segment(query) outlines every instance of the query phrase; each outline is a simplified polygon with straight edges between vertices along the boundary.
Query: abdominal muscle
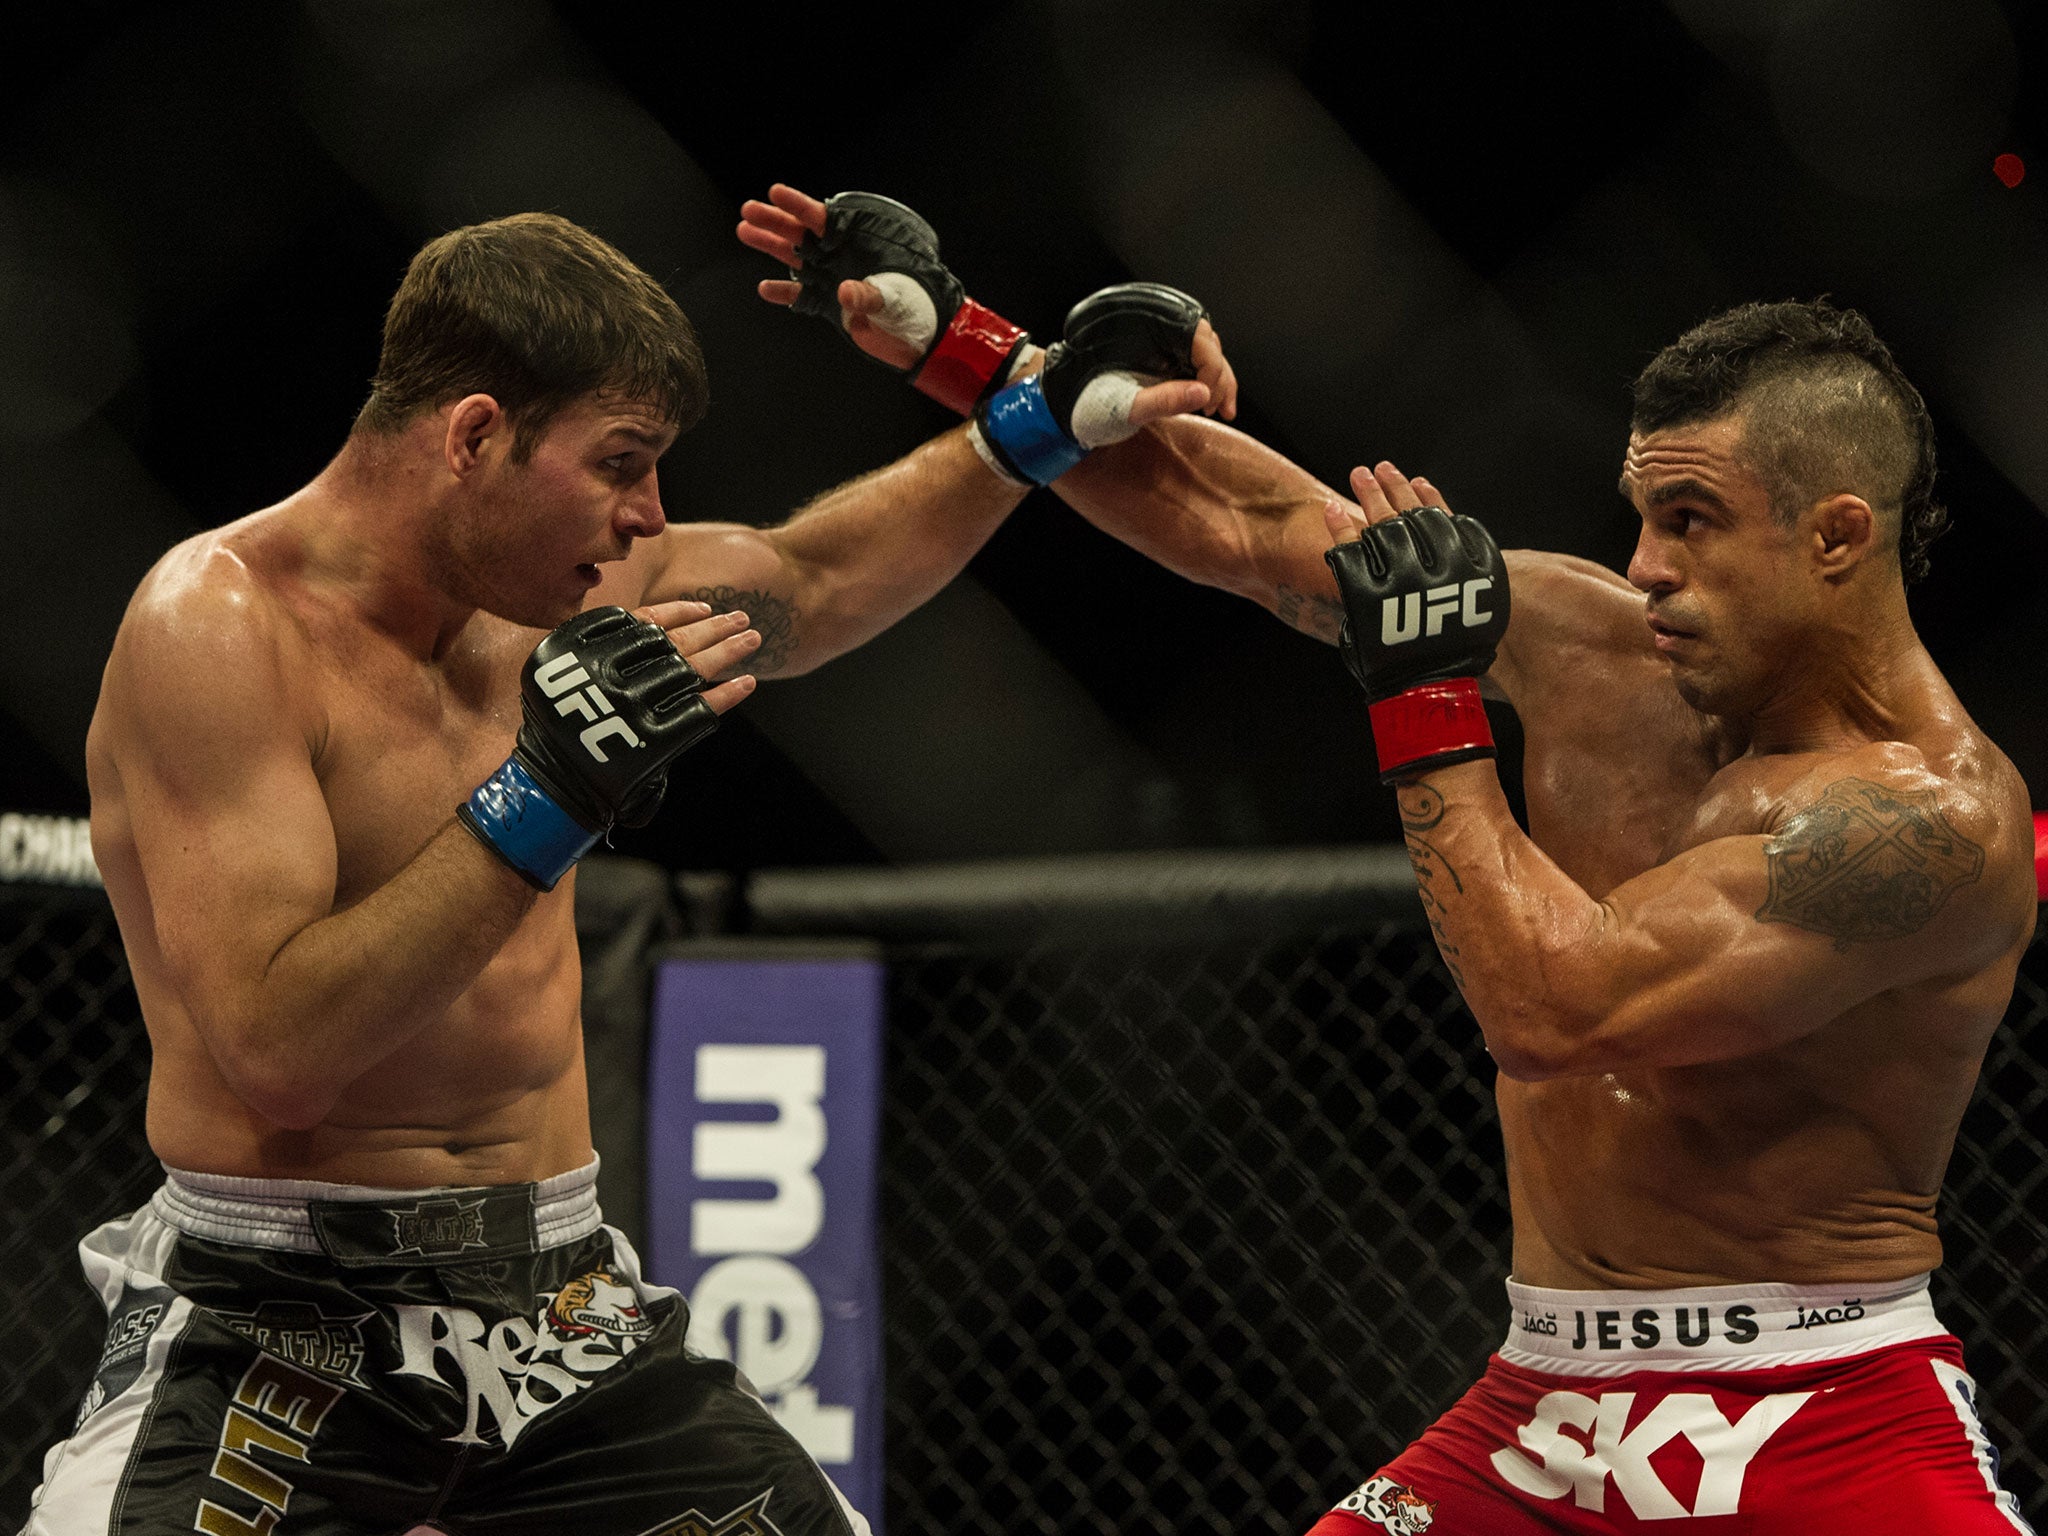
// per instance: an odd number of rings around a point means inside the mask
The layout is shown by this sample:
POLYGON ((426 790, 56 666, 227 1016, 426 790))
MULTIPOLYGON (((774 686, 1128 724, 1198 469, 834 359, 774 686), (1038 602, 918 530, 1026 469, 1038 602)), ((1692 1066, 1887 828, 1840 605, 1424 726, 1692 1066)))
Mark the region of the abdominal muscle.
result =
POLYGON ((1657 1289, 1740 1283, 1865 1284, 1906 1278, 1936 1268, 1942 1255, 1934 1217, 1939 1168, 1916 1189, 1859 1116, 1809 1104, 1804 1112, 1751 1114, 1685 1081, 1683 1073, 1649 1073, 1497 1083, 1515 1231, 1514 1278, 1524 1284, 1561 1289, 1657 1289))
POLYGON ((442 1021, 430 1026, 349 1086, 320 1125, 296 1131, 266 1120, 234 1095, 177 999, 136 973, 154 1051, 147 1119, 150 1147, 166 1165, 188 1171, 405 1189, 535 1181, 580 1167, 592 1158, 580 1017, 580 975, 573 935, 524 934, 499 955, 442 1021))

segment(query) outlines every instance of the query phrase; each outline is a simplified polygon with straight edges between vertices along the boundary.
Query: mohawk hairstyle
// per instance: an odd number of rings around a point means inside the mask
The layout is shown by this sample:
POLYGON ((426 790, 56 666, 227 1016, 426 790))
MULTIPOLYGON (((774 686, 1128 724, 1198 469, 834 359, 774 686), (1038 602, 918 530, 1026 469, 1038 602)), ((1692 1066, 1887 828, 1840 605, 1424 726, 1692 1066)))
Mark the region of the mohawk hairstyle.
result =
POLYGON ((1821 300, 1747 304, 1709 318, 1660 351, 1634 382, 1632 428, 1639 433, 1717 418, 1739 409, 1744 413, 1741 455, 1763 481, 1778 515, 1788 520, 1827 495, 1847 491, 1868 500, 1895 547, 1908 583, 1927 575, 1927 547, 1948 528, 1948 513, 1933 497, 1936 463, 1932 423, 1923 400, 1863 315, 1821 300))

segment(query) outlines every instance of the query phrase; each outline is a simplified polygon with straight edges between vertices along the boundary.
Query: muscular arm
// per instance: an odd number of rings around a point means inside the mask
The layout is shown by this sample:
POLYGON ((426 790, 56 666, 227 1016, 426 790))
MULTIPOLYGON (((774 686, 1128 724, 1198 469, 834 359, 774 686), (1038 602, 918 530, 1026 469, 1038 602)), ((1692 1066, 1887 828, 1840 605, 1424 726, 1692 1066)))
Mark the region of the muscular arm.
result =
MULTIPOLYGON (((1273 450, 1234 428, 1206 418, 1182 417, 1155 424, 1126 442, 1098 451, 1052 487, 1089 522, 1184 577, 1249 598, 1301 632, 1334 644, 1343 614, 1324 554, 1329 544, 1322 511, 1332 500, 1353 508, 1356 504, 1273 450)), ((1643 598, 1617 573, 1580 558, 1541 551, 1504 552, 1516 598, 1509 628, 1484 685, 1526 714, 1583 694, 1587 666, 1654 655, 1643 624, 1643 598)))
POLYGON ((1988 813, 1922 772, 1898 769, 1872 754, 1872 762, 1848 759, 1802 791, 1808 803, 1773 835, 1718 838, 1620 884, 1598 902, 1568 878, 1515 826, 1490 761, 1436 769, 1398 789, 1407 845, 1436 940, 1504 1073, 1524 1080, 1687 1065, 1745 1056, 1806 1035, 1884 990, 1981 965, 2013 941, 2009 925, 1985 920, 1986 846, 2000 836, 1988 813))
POLYGON ((1098 451, 1055 483, 1053 489, 1089 522, 1180 575, 1251 599, 1300 631, 1334 644, 1342 614, 1323 554, 1329 542, 1321 516, 1325 504, 1345 498, 1275 451, 1227 425, 1205 418, 1178 418, 1153 425, 1125 442, 1098 451))
POLYGON ((246 581, 222 583, 218 559, 211 579, 174 591, 146 589, 129 615, 109 666, 95 736, 118 786, 168 983, 229 1088, 259 1115, 297 1130, 320 1123, 347 1085, 445 1014, 531 909, 535 893, 450 819, 388 882, 346 909, 336 912, 337 842, 313 764, 307 722, 298 717, 276 626, 246 581))
POLYGON ((931 597, 960 571, 1021 499, 1024 491, 1001 480, 981 462, 961 428, 948 432, 894 463, 819 496, 777 527, 759 530, 737 524, 675 523, 645 548, 645 585, 637 602, 689 597, 748 614, 763 643, 748 668, 763 676, 801 674, 862 643, 931 597))

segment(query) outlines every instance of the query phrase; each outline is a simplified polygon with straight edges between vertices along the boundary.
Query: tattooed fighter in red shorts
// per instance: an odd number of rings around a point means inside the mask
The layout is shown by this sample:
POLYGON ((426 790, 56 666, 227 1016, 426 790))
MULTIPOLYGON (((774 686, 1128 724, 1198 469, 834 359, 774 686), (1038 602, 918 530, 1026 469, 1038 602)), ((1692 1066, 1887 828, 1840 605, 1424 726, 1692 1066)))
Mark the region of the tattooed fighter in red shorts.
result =
POLYGON ((2027 1527, 1998 1479, 1957 1343, 1933 1315, 1926 1279, 1942 1258, 1934 1211, 1945 1163, 2036 918, 2026 787, 1969 717, 1913 631, 1904 589, 1941 522, 1926 408, 1862 316, 1820 304, 1750 305, 1704 323, 1660 354, 1640 378, 1620 488, 1642 520, 1627 578, 1565 555, 1497 551, 1482 528, 1390 464, 1353 473, 1354 506, 1240 435, 1218 426, 1155 434, 1059 486, 1090 517, 1195 576, 1243 591, 1339 643, 1369 696, 1382 775, 1397 793, 1419 886, 1441 950, 1495 1056, 1515 1232, 1508 1335, 1478 1383, 1410 1448, 1325 1516, 1318 1536, 1554 1532, 2007 1533, 2027 1527), (1479 679, 1515 707, 1525 728, 1528 836, 1513 821, 1492 763, 1479 679))
MULTIPOLYGON (((1507 1337, 1478 1383, 1439 1422, 1326 1516, 1316 1536, 1519 1536, 1533 1532, 1986 1533, 2027 1529, 1998 1479, 1957 1343, 1933 1315, 1926 1279, 1942 1257, 1934 1206, 1957 1128, 2036 919, 2026 786, 1965 712, 1914 633, 1904 592, 1939 527, 1931 427, 1922 401, 1862 316, 1821 304, 1751 305, 1706 322, 1660 354, 1642 375, 1620 487, 1642 520, 1626 578, 1570 556, 1495 549, 1485 530, 1390 464, 1354 473, 1349 503, 1273 452, 1214 420, 1160 422, 1052 481, 1088 519, 1191 578, 1241 593, 1341 647, 1368 692, 1383 775, 1398 795, 1420 888, 1443 954, 1496 1058, 1515 1232, 1507 1337), (1526 734, 1527 836, 1508 812, 1478 696, 1481 682, 1518 711, 1526 734)), ((887 358, 885 296, 860 282, 839 292, 849 334, 887 358)))

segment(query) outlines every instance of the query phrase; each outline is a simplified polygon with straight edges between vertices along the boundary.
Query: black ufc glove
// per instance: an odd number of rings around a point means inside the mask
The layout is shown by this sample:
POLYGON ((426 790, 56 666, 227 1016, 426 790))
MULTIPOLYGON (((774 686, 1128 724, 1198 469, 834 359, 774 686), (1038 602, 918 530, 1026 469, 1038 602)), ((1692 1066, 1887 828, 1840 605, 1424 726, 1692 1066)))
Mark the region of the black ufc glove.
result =
POLYGON ((1067 316, 1063 340, 1049 348, 1043 372, 1007 387, 982 403, 976 413, 973 435, 986 460, 1017 483, 1046 485, 1079 463, 1089 450, 1132 435, 1127 413, 1140 383, 1196 377, 1191 346, 1206 311, 1193 297, 1164 285, 1135 282, 1105 288, 1077 303, 1067 316))
POLYGON ((615 824, 642 826, 651 818, 665 790, 667 769, 673 759, 717 728, 719 716, 701 697, 704 683, 660 627, 613 606, 589 609, 555 629, 537 645, 522 672, 523 723, 513 753, 458 810, 458 818, 489 849, 540 890, 550 890, 586 851, 615 824))
POLYGON ((1496 754, 1475 679, 1491 668, 1511 610, 1506 568, 1493 538, 1477 519, 1454 516, 1441 507, 1422 507, 1365 528, 1359 541, 1335 544, 1326 554, 1346 610, 1338 642, 1346 664, 1366 691, 1383 783, 1436 767, 1496 754))
POLYGON ((1008 377, 1017 355, 1030 339, 1025 331, 965 296, 962 284, 940 260, 938 238, 930 225, 907 206, 878 194, 854 191, 838 193, 826 201, 826 229, 822 236, 806 234, 796 251, 803 265, 791 271, 801 290, 792 308, 843 329, 837 289, 844 280, 871 281, 885 274, 902 274, 922 290, 923 300, 886 329, 924 352, 909 374, 914 387, 964 416, 1008 377))

